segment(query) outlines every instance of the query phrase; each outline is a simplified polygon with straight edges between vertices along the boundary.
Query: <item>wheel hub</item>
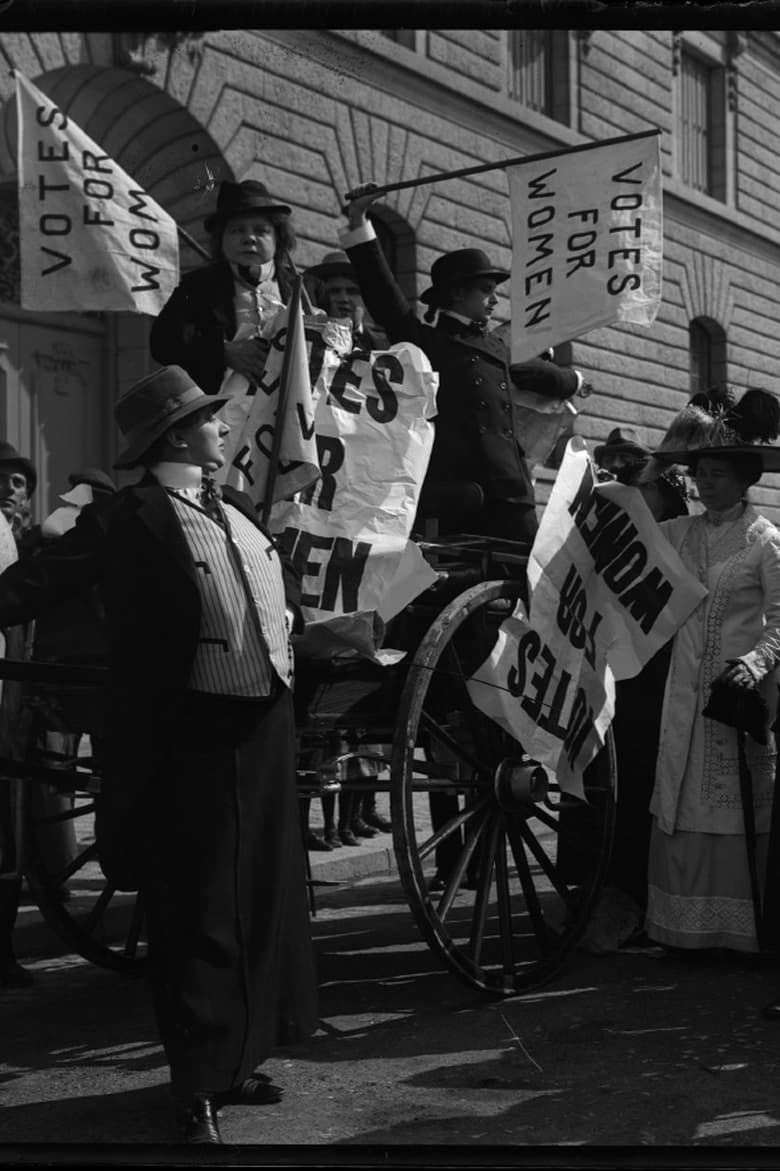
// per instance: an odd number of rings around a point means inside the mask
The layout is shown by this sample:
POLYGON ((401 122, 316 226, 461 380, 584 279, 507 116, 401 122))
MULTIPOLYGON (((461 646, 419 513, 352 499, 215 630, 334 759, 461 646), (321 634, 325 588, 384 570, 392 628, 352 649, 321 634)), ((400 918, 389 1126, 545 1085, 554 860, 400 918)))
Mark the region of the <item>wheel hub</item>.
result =
POLYGON ((506 758, 498 765, 494 777, 494 792, 499 806, 506 811, 514 811, 541 801, 547 796, 549 785, 547 773, 543 766, 527 757, 518 758, 506 758))

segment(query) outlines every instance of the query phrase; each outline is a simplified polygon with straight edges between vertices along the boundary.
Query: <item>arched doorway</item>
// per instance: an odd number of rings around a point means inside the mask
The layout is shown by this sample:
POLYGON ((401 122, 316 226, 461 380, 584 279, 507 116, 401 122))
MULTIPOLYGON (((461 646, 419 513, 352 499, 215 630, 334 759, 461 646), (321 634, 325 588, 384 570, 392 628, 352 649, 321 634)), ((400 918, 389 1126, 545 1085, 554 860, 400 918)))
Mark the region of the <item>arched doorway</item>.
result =
MULTIPOLYGON (((33 312, 21 309, 16 174, 16 102, 6 102, 0 121, 0 250, 3 261, 0 282, 0 434, 35 462, 40 477, 34 508, 38 521, 56 506, 58 494, 67 489, 67 472, 89 464, 111 469, 117 446, 112 409, 118 393, 152 366, 147 343, 150 317, 129 313, 33 312)), ((224 178, 233 178, 211 136, 172 97, 142 77, 124 70, 79 64, 30 79, 151 196, 161 204, 184 230, 204 247, 203 218, 213 206, 215 186, 224 178)), ((182 245, 181 268, 202 262, 198 254, 182 245)))

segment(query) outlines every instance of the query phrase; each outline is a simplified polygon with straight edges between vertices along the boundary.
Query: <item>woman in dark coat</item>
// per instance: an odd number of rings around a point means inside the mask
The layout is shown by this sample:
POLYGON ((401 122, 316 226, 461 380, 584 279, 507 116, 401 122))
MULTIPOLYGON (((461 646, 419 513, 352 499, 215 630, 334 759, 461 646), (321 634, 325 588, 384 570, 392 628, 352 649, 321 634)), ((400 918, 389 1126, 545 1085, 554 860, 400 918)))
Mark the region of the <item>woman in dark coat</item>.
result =
POLYGON ((262 375, 268 346, 261 338, 238 337, 254 325, 258 333, 289 298, 293 281, 293 267, 289 256, 295 244, 290 207, 272 198, 263 184, 250 179, 237 184, 227 180, 221 184, 215 211, 203 223, 209 233, 213 262, 184 275, 151 328, 150 345, 152 356, 162 365, 179 365, 188 372, 207 394, 218 393, 228 368, 255 380, 262 375))
POLYGON ((99 859, 108 880, 119 890, 141 890, 147 917, 150 981, 182 1135, 187 1141, 220 1142, 215 1112, 226 1102, 253 1104, 278 1101, 279 1091, 252 1073, 278 1043, 306 1036, 316 1028, 316 989, 296 791, 289 629, 298 622, 298 580, 260 524, 250 499, 226 486, 214 516, 200 491, 207 473, 221 466, 225 427, 214 413, 225 399, 207 397, 179 367, 158 370, 129 389, 117 404, 117 421, 128 443, 117 466, 147 469, 140 482, 82 510, 74 529, 0 576, 0 626, 15 626, 96 584, 101 590, 110 638, 106 707, 104 772, 95 825, 99 859))
POLYGON ((422 323, 394 279, 364 210, 378 196, 367 189, 350 204, 349 225, 341 240, 357 275, 368 313, 386 332, 391 343, 408 341, 420 346, 439 375, 435 439, 425 485, 465 483, 476 485, 483 504, 477 511, 452 518, 455 531, 467 531, 532 543, 537 529, 534 488, 514 421, 513 386, 559 400, 572 396, 583 382, 578 372, 541 358, 512 365, 507 344, 486 329, 497 300, 494 288, 509 277, 509 272, 493 265, 483 251, 472 247, 445 254, 432 265, 431 286, 420 297, 429 308, 422 323))

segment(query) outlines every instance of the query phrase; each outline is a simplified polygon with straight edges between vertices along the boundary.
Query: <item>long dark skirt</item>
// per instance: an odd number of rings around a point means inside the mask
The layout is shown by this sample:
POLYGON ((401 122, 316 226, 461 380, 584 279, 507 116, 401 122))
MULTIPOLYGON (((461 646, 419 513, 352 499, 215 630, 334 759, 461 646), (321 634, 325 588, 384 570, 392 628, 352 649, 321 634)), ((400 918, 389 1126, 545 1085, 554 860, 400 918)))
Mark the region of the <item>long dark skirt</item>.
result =
POLYGON ((159 1031, 171 1069, 172 1084, 179 1093, 222 1091, 240 1083, 279 1045, 310 1035, 317 1027, 316 982, 305 886, 305 866, 294 776, 294 724, 290 693, 284 688, 272 701, 248 701, 192 696, 161 773, 153 806, 143 885, 148 917, 150 976, 159 1031))

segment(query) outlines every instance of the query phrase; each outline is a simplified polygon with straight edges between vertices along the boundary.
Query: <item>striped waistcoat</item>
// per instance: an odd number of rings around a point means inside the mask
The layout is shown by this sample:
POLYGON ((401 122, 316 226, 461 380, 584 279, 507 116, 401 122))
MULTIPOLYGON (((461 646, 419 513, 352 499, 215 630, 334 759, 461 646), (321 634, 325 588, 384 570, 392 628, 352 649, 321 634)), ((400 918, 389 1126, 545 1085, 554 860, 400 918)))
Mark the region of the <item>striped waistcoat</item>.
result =
POLYGON ((196 505, 172 492, 171 498, 195 563, 201 599, 201 624, 197 651, 189 683, 190 690, 230 696, 259 697, 270 694, 273 671, 286 685, 291 686, 291 657, 285 615, 285 591, 279 555, 263 533, 237 509, 228 504, 222 505, 229 527, 230 535, 196 505))

